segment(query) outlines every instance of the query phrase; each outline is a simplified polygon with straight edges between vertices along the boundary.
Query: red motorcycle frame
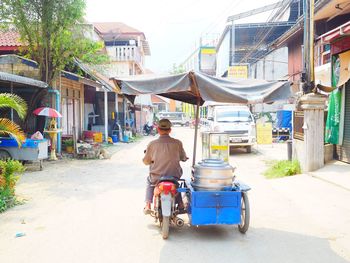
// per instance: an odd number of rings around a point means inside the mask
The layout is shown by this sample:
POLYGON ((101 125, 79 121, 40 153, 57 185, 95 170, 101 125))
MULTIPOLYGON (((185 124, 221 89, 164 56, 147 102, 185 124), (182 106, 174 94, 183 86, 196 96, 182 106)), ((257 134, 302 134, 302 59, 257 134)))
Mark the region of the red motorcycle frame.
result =
POLYGON ((179 212, 176 207, 176 195, 182 193, 178 193, 177 190, 179 186, 178 180, 173 177, 162 177, 159 181, 155 187, 154 194, 154 215, 156 222, 159 221, 161 226, 161 231, 163 239, 167 239, 169 234, 169 229, 171 221, 177 226, 181 227, 185 224, 183 220, 177 216, 179 212))

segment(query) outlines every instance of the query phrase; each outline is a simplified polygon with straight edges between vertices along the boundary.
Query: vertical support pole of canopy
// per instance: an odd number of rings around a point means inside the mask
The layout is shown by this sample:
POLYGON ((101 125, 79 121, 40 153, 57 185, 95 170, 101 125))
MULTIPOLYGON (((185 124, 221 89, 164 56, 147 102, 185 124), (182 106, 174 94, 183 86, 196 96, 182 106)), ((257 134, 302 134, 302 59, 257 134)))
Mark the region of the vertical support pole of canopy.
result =
MULTIPOLYGON (((13 112, 13 108, 11 108, 10 110, 11 118, 12 123, 13 121, 14 113, 13 112)), ((10 91, 12 95, 13 93, 13 82, 10 82, 10 91)))
POLYGON ((119 115, 118 100, 118 94, 117 92, 113 93, 115 94, 115 116, 116 114, 115 118, 115 122, 118 123, 119 123, 119 115))
POLYGON ((196 108, 195 117, 195 131, 194 140, 193 155, 193 159, 192 166, 193 168, 196 162, 197 143, 198 133, 199 118, 200 102, 200 97, 198 97, 196 108))
POLYGON ((105 89, 104 94, 104 134, 105 132, 104 142, 108 143, 108 93, 105 89))
POLYGON ((197 143, 198 134, 199 116, 200 105, 201 101, 201 97, 196 79, 194 75, 194 72, 190 72, 190 75, 192 80, 192 84, 191 89, 192 87, 192 92, 196 95, 197 99, 196 109, 195 114, 195 129, 194 142, 193 153, 192 168, 193 168, 196 162, 197 143))

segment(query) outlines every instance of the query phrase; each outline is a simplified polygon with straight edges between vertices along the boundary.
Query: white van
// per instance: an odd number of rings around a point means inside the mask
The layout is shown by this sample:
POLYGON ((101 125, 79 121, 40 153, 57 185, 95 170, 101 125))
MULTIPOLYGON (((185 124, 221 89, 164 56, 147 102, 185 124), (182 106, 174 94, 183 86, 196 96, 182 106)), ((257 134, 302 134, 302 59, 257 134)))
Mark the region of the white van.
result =
POLYGON ((256 142, 256 128, 254 119, 252 114, 247 106, 220 105, 213 105, 208 107, 208 116, 205 125, 207 126, 207 130, 217 132, 221 132, 229 134, 230 141, 229 144, 232 147, 245 147, 248 153, 251 153, 252 147, 256 142))
POLYGON ((166 118, 167 119, 174 125, 189 126, 189 120, 190 119, 186 118, 185 113, 181 112, 159 112, 157 117, 160 119, 166 118))

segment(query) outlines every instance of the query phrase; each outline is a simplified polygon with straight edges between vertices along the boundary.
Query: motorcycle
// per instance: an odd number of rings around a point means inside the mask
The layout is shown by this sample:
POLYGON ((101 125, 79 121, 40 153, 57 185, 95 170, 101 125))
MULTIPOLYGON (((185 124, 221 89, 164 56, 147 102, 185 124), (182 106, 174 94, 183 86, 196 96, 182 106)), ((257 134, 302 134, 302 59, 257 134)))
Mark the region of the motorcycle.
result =
POLYGON ((190 121, 189 126, 191 129, 194 129, 196 125, 196 124, 198 121, 198 128, 202 127, 201 126, 201 124, 199 120, 197 121, 195 120, 197 119, 194 119, 190 121))
POLYGON ((155 221, 160 223, 161 228, 161 232, 163 239, 167 239, 169 235, 169 228, 171 223, 181 228, 184 224, 184 220, 178 217, 179 214, 186 213, 186 211, 180 211, 178 208, 178 198, 182 198, 180 193, 176 192, 180 184, 185 184, 184 180, 169 176, 161 177, 155 187, 154 194, 154 207, 152 215, 155 219, 155 221))
POLYGON ((156 124, 151 125, 145 124, 143 128, 143 135, 146 136, 153 135, 154 137, 157 133, 156 124))

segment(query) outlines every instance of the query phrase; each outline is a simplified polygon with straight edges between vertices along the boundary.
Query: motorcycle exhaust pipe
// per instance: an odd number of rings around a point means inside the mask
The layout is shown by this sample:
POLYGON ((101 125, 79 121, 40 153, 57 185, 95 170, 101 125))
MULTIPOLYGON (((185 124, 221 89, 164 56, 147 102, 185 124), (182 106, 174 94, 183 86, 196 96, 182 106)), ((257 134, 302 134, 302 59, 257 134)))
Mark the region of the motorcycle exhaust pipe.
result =
POLYGON ((175 223, 177 227, 183 227, 184 225, 184 220, 178 217, 175 218, 175 223))

